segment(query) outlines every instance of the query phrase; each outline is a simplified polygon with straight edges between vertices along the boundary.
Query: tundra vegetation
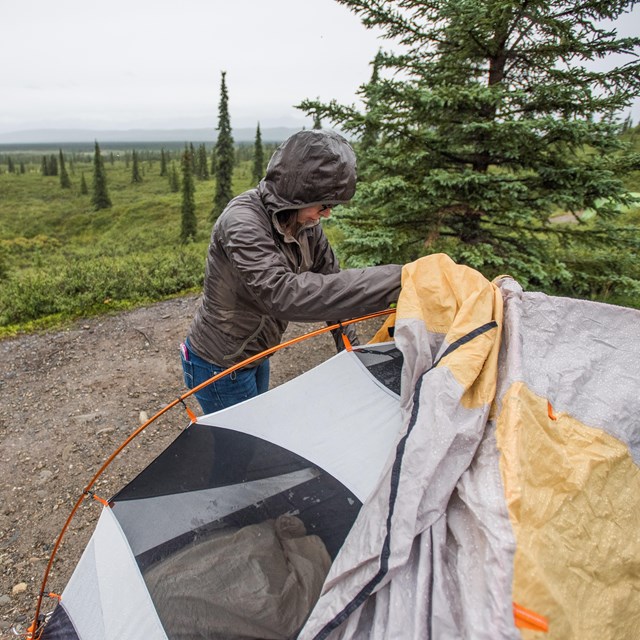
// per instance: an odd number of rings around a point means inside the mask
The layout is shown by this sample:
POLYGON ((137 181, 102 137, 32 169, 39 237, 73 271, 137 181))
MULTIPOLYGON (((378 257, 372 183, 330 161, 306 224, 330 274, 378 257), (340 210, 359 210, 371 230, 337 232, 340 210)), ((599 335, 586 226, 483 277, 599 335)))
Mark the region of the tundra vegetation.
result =
MULTIPOLYGON (((621 38, 606 22, 624 17, 636 0, 557 0, 338 0, 360 16, 365 27, 376 27, 400 47, 375 55, 370 81, 360 88, 363 108, 311 99, 298 106, 313 118, 313 127, 336 126, 351 136, 358 154, 359 182, 355 198, 348 207, 338 207, 326 228, 344 267, 407 261, 441 251, 491 277, 512 274, 526 289, 640 307, 640 129, 622 114, 640 93, 639 37, 621 38), (594 71, 591 63, 602 58, 609 66, 606 71, 594 71)), ((263 145, 258 124, 255 146, 233 143, 225 72, 221 75, 216 146, 188 147, 143 145, 109 149, 106 163, 96 140, 94 149, 0 149, 0 336, 55 325, 72 318, 123 309, 200 289, 211 224, 232 196, 254 185, 275 145, 263 145), (92 188, 87 188, 85 174, 92 170, 92 188)))
MULTIPOLYGON (((211 229, 209 215, 215 192, 215 181, 193 178, 190 165, 186 168, 182 157, 184 149, 149 149, 141 145, 135 152, 142 182, 132 182, 133 152, 130 146, 103 155, 96 166, 95 152, 66 149, 64 155, 69 171, 70 188, 61 188, 59 170, 54 175, 42 173, 43 152, 24 150, 0 150, 0 337, 57 325, 73 318, 122 310, 198 290, 202 282, 205 255, 211 229), (181 176, 189 174, 189 185, 185 194, 181 176), (92 188, 90 176, 95 174, 95 165, 100 173, 92 188), (164 175, 160 175, 162 154, 165 158, 164 175), (25 165, 25 173, 18 172, 19 162, 25 165), (99 195, 100 208, 96 208, 96 187, 99 195), (9 172, 9 157, 14 170, 9 172)), ((232 188, 234 194, 252 186, 253 145, 236 146, 232 188)), ((47 165, 54 157, 59 168, 59 154, 46 150, 47 165)), ((265 146, 272 152, 273 144, 265 146)))

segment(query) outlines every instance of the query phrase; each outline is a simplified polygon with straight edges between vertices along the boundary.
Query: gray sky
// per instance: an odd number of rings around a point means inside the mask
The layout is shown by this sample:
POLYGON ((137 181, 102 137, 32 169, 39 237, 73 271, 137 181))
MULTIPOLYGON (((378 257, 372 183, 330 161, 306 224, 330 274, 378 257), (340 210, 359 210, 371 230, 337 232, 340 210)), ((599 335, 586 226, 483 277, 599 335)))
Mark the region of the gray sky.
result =
POLYGON ((370 63, 382 42, 353 14, 333 0, 111 0, 0 0, 0 132, 45 127, 155 128, 212 126, 216 124, 221 70, 226 71, 232 127, 287 124, 291 118, 306 125, 304 114, 291 106, 306 98, 335 98, 342 102, 354 102, 358 86, 368 81, 371 73, 370 63))
MULTIPOLYGON (((365 29, 356 15, 332 0, 111 0, 0 0, 0 133, 37 128, 188 128, 216 126, 221 70, 226 70, 232 127, 270 126, 311 124, 292 106, 305 98, 337 99, 341 103, 355 102, 357 88, 371 77, 370 63, 379 47, 389 48, 389 42, 378 38, 378 33, 365 29)), ((637 21, 627 17, 622 28, 637 34, 637 21)), ((634 107, 634 120, 640 118, 640 107, 634 107)))

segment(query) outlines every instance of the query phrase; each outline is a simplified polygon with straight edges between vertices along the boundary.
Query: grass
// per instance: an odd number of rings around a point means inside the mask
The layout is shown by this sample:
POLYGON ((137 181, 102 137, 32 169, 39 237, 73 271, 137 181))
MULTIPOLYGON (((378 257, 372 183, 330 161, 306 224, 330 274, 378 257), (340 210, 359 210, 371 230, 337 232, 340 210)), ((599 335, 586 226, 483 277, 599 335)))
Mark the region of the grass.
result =
MULTIPOLYGON (((91 155, 67 164, 73 187, 62 190, 58 176, 45 177, 40 174, 40 157, 32 154, 12 160, 24 163, 25 173, 8 173, 5 165, 0 165, 0 339, 21 332, 58 326, 76 318, 130 308, 175 296, 200 290, 204 271, 204 260, 211 230, 209 217, 216 181, 195 179, 198 228, 196 240, 186 245, 179 244, 181 193, 171 193, 167 177, 160 176, 160 162, 152 158, 142 161, 143 183, 131 184, 131 170, 123 158, 110 162, 103 153, 109 191, 113 207, 96 212, 91 205, 91 197, 80 193, 81 173, 91 190, 92 174, 91 155)), ((251 186, 250 163, 246 162, 237 167, 233 188, 237 194, 251 186)))

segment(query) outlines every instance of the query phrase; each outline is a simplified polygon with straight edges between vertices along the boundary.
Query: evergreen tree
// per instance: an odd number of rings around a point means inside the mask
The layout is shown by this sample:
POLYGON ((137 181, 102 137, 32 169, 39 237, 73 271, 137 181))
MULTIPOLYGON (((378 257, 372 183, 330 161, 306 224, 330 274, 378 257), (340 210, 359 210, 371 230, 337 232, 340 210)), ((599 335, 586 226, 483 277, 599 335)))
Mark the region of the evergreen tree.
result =
POLYGON ((49 173, 48 160, 47 156, 43 155, 42 157, 41 164, 41 174, 44 176, 49 176, 49 173))
POLYGON ((160 166, 160 176, 163 177, 167 176, 167 159, 165 153, 164 148, 161 149, 160 166))
POLYGON ((200 179, 205 180, 209 179, 210 176, 208 168, 208 161, 206 148, 203 142, 198 149, 197 174, 200 179))
POLYGON ((93 168, 93 185, 92 202, 94 209, 98 210, 108 208, 112 206, 111 200, 108 194, 106 172, 98 143, 96 140, 95 145, 93 168))
POLYGON ((377 116, 377 112, 376 105, 377 101, 376 97, 380 81, 379 71, 382 64, 382 52, 379 51, 375 57, 373 63, 372 75, 367 88, 368 103, 363 126, 363 133, 360 142, 359 151, 364 154, 371 151, 377 142, 380 128, 376 120, 377 116))
POLYGON ((139 164, 139 159, 137 151, 133 149, 132 156, 132 164, 131 183, 141 183, 143 180, 139 164))
POLYGON ((216 186, 213 207, 210 214, 213 221, 220 214, 232 197, 232 183, 235 154, 228 107, 228 96, 225 77, 227 72, 222 72, 220 94, 218 126, 218 138, 215 146, 216 164, 215 176, 216 180, 216 186))
POLYGON ((19 170, 20 174, 24 174, 26 173, 26 169, 24 161, 20 161, 19 170))
POLYGON ((53 154, 49 157, 48 166, 49 171, 48 175, 53 176, 58 176, 58 161, 55 155, 53 154))
POLYGON ((80 189, 80 193, 83 195, 87 195, 88 193, 88 189, 87 184, 85 178, 84 172, 82 172, 81 175, 80 189))
POLYGON ((191 161, 191 166, 192 176, 197 175, 197 169, 198 171, 197 162, 197 155, 193 143, 189 143, 189 153, 191 161))
POLYGON ((254 145, 253 164, 252 174, 253 182, 256 184, 264 177, 264 151, 261 134, 260 126, 259 122, 257 125, 254 145))
POLYGON ((109 160, 111 165, 114 166, 115 162, 114 152, 110 152, 109 156, 109 160))
POLYGON ((312 129, 317 130, 321 130, 322 128, 322 123, 320 115, 316 112, 314 115, 314 120, 312 129))
POLYGON ((182 194, 181 217, 181 230, 180 239, 182 243, 186 243, 190 240, 195 240, 197 228, 197 222, 195 208, 195 188, 193 180, 191 150, 185 149, 182 158, 182 194))
POLYGON ((215 176, 216 172, 217 163, 216 160, 216 150, 215 145, 212 149, 211 153, 210 166, 211 167, 210 172, 211 175, 215 176))
MULTIPOLYGON (((637 234, 614 224, 619 208, 631 199, 623 183, 624 175, 638 166, 638 158, 624 149, 616 117, 640 91, 640 65, 637 54, 640 38, 619 38, 614 28, 598 26, 605 20, 615 20, 633 6, 633 0, 565 0, 551 3, 543 0, 338 0, 360 16, 367 26, 378 28, 402 45, 402 53, 384 53, 379 61, 392 78, 363 88, 364 105, 373 108, 380 138, 370 152, 364 151, 358 194, 341 218, 346 240, 341 247, 349 265, 410 261, 426 253, 441 251, 492 276, 510 272, 526 286, 581 295, 583 283, 594 277, 593 267, 577 261, 567 247, 616 247, 623 252, 639 251, 637 234), (553 224, 549 218, 559 210, 578 217, 586 208, 597 212, 593 222, 573 225, 553 224), (634 53, 633 60, 605 72, 586 67, 593 58, 608 58, 613 66, 616 53, 634 53)), ((350 134, 364 135, 369 118, 352 106, 305 101, 300 108, 329 118, 350 134)), ((626 282, 640 294, 640 279, 626 282)))
POLYGON ((65 162, 63 154, 61 149, 59 149, 59 155, 60 177, 60 184, 61 188, 66 189, 71 188, 71 181, 68 174, 65 166, 65 162))
POLYGON ((15 171, 15 167, 13 159, 9 156, 8 155, 7 162, 7 169, 8 173, 14 173, 15 171))
POLYGON ((171 164, 171 170, 169 174, 169 183, 170 191, 174 193, 178 192, 180 189, 180 184, 178 172, 177 167, 173 161, 171 164))

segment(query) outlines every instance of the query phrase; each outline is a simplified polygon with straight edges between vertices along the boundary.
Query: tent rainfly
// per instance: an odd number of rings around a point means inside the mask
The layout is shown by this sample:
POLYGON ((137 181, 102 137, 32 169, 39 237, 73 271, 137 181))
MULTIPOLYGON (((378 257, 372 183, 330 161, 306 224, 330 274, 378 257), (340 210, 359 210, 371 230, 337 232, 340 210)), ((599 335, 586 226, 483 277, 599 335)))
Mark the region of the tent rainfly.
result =
POLYGON ((405 265, 398 307, 369 345, 345 350, 309 372, 252 400, 194 420, 158 458, 105 504, 94 533, 55 609, 30 635, 45 640, 347 639, 607 639, 636 638, 640 622, 640 311, 528 292, 507 276, 493 282, 439 254, 405 265))

